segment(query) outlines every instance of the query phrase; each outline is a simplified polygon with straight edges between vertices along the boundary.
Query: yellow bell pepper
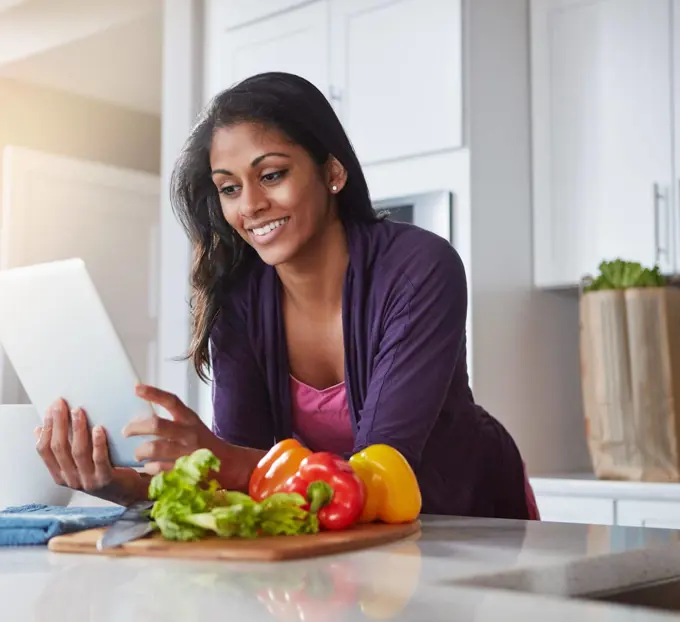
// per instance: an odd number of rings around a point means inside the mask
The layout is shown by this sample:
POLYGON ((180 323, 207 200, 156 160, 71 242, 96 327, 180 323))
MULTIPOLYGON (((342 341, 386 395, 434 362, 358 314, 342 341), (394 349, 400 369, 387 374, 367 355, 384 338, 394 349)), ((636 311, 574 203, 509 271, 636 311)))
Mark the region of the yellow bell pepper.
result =
POLYGON ((350 458, 349 463, 365 484, 367 497, 359 522, 381 521, 387 523, 404 523, 414 521, 420 513, 422 506, 421 492, 415 474, 407 461, 401 453, 388 445, 377 444, 368 447, 350 458))

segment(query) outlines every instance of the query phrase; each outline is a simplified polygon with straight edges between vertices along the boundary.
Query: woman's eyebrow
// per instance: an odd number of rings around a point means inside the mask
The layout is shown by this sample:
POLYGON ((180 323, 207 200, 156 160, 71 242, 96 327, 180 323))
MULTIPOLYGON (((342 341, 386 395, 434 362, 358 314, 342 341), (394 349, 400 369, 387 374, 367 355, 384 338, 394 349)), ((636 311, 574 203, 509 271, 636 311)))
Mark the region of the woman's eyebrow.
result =
MULTIPOLYGON (((256 157, 251 163, 251 167, 255 167, 260 163, 266 158, 271 156, 275 156, 289 158, 291 157, 287 154, 279 152, 269 152, 256 157)), ((211 175, 221 174, 229 176, 234 174, 225 169, 215 169, 211 171, 211 175)))

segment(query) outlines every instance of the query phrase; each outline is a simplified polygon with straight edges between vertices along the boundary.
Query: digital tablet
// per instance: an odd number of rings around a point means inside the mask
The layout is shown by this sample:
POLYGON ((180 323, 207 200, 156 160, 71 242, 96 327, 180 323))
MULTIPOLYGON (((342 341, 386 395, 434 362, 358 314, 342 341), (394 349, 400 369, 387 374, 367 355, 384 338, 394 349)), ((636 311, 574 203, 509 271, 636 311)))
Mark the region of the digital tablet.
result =
POLYGON ((129 420, 135 417, 152 415, 154 407, 134 394, 139 378, 82 260, 77 258, 0 271, 0 343, 13 366, 30 400, 43 418, 52 402, 61 397, 65 399, 71 408, 82 407, 86 412, 91 426, 100 425, 106 429, 111 461, 114 466, 142 466, 134 457, 135 449, 150 437, 123 438, 122 429, 129 420))

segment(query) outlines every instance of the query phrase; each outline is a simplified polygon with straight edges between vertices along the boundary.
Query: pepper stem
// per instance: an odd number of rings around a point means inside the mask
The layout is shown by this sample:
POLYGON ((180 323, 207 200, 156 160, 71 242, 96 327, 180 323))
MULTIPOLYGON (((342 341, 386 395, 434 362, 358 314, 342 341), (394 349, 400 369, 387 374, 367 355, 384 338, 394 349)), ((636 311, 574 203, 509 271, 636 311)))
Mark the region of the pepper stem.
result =
POLYGON ((334 494, 332 487, 328 483, 319 480, 311 483, 307 489, 307 499, 310 504, 309 512, 314 514, 318 512, 318 510, 330 503, 334 494))

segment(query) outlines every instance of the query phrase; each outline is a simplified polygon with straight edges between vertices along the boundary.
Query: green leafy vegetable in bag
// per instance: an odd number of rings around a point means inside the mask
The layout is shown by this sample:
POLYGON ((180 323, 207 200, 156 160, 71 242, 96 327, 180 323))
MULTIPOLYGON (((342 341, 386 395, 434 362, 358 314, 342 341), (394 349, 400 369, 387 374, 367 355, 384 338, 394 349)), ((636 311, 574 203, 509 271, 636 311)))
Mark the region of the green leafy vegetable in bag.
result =
POLYGON ((652 269, 644 268, 639 262, 631 262, 617 259, 612 261, 604 261, 600 263, 599 268, 600 274, 583 288, 585 292, 608 290, 619 290, 631 288, 650 287, 662 287, 667 283, 658 266, 652 269))

